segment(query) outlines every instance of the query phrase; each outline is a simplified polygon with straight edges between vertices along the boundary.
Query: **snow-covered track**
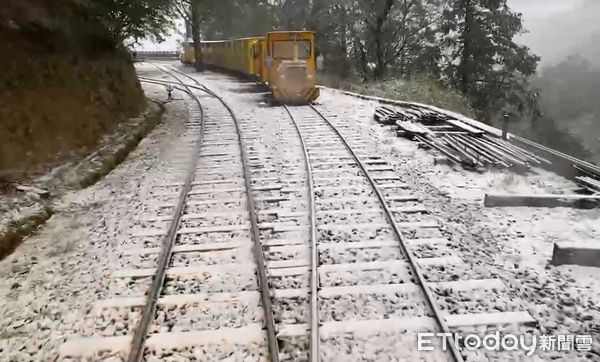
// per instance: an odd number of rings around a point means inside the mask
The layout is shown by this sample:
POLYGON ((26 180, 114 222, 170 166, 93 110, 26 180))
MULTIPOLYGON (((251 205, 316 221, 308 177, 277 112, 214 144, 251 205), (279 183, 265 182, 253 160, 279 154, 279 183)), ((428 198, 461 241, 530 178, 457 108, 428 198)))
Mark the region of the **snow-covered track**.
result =
POLYGON ((187 84, 188 87, 201 88, 214 97, 226 110, 234 124, 238 142, 240 155, 242 162, 242 169, 248 212, 251 225, 251 238, 253 242, 253 250, 254 258, 257 268, 256 272, 258 279, 258 286, 260 290, 261 302, 264 312, 264 324, 266 331, 267 341, 270 359, 273 362, 279 362, 279 350, 276 336, 272 305, 270 295, 269 285, 267 278, 265 261, 260 239, 259 227, 255 207, 260 198, 255 198, 252 189, 250 174, 250 169, 251 161, 247 151, 240 123, 231 107, 226 103, 224 99, 212 91, 207 87, 189 75, 175 69, 171 67, 171 71, 191 81, 196 86, 187 84))
POLYGON ((318 360, 318 328, 311 327, 318 325, 316 295, 308 290, 316 287, 317 271, 314 267, 316 258, 314 219, 314 189, 312 185, 311 171, 308 165, 308 155, 293 123, 283 107, 263 107, 254 114, 242 120, 247 134, 252 134, 252 139, 248 141, 249 152, 255 161, 251 166, 252 188, 257 200, 262 200, 256 204, 263 252, 265 256, 268 281, 270 287, 280 350, 279 357, 281 361, 297 361, 318 360))
MULTIPOLYGON (((303 258, 304 252, 312 249, 312 241, 317 238, 311 235, 311 222, 310 201, 314 194, 306 157, 303 153, 304 148, 291 120, 282 107, 268 107, 263 110, 265 118, 277 120, 273 129, 258 120, 243 106, 235 111, 243 116, 238 120, 242 131, 243 144, 248 157, 248 172, 258 224, 260 243, 256 250, 264 257, 265 286, 269 287, 274 320, 275 334, 277 341, 276 355, 271 354, 271 360, 291 361, 316 360, 317 352, 309 352, 310 346, 318 346, 318 343, 310 343, 307 337, 311 330, 309 318, 312 314, 308 308, 317 304, 309 301, 311 294, 304 289, 316 284, 311 279, 312 262, 303 258), (279 140, 274 129, 283 130, 279 140), (302 270, 299 274, 293 271, 302 270)), ((187 74, 178 72, 198 85, 194 78, 187 74)), ((312 276, 316 280, 316 269, 312 276)), ((316 337, 317 329, 313 329, 316 337)))
MULTIPOLYGON (((435 331, 449 333, 463 327, 527 323, 534 323, 533 319, 524 311, 468 313, 467 308, 461 313, 449 313, 450 305, 439 306, 440 296, 446 293, 467 293, 479 290, 489 290, 495 293, 504 288, 504 283, 497 279, 453 275, 455 266, 463 264, 462 260, 445 246, 449 243, 439 231, 440 226, 409 192, 390 166, 378 156, 369 154, 369 147, 359 136, 343 130, 348 127, 334 123, 313 106, 286 107, 297 128, 309 160, 315 196, 313 212, 316 257, 306 251, 306 258, 317 261, 317 266, 309 269, 318 271, 318 279, 307 293, 314 297, 311 304, 316 321, 311 321, 311 331, 318 335, 311 339, 311 351, 321 351, 311 361, 336 359, 350 348, 357 355, 368 356, 369 350, 381 353, 377 358, 385 359, 401 353, 405 359, 418 358, 464 361, 463 356, 452 343, 447 355, 416 351, 416 335, 411 335, 412 345, 392 339, 396 349, 373 342, 375 338, 411 331, 416 332, 435 331), (356 347, 362 337, 364 347, 356 347)), ((289 274, 304 272, 297 268, 289 274)))
POLYGON ((92 308, 100 315, 109 314, 112 323, 127 324, 127 328, 116 335, 108 335, 103 331, 91 336, 68 340, 58 352, 64 360, 94 360, 109 357, 127 361, 190 360, 216 360, 228 357, 238 360, 277 361, 272 314, 266 280, 263 256, 258 250, 258 229, 248 174, 248 159, 243 146, 239 125, 232 111, 222 99, 201 84, 189 87, 181 74, 159 67, 194 98, 198 109, 190 115, 195 138, 180 140, 189 144, 180 160, 173 163, 177 177, 156 187, 155 212, 145 216, 131 236, 132 242, 123 253, 122 269, 113 271, 110 276, 115 286, 113 297, 99 301, 92 308))
MULTIPOLYGON (((97 359, 115 355, 118 360, 185 360, 213 360, 224 359, 262 361, 464 360, 464 355, 452 348, 449 352, 418 352, 416 332, 451 332, 469 328, 534 322, 524 310, 503 304, 511 298, 497 297, 507 286, 493 275, 473 270, 471 264, 460 258, 440 223, 423 205, 384 158, 380 157, 358 132, 333 113, 326 115, 325 107, 257 107, 257 101, 228 103, 189 74, 165 68, 171 79, 145 79, 150 82, 168 84, 195 97, 204 110, 203 141, 197 146, 199 134, 181 140, 189 144, 180 161, 174 162, 172 180, 156 188, 153 212, 144 215, 123 254, 121 269, 111 272, 114 295, 93 305, 108 325, 127 321, 117 334, 100 332, 89 338, 71 340, 62 347, 63 356, 97 359), (162 240, 170 235, 175 229, 162 284, 155 281, 165 249, 162 240), (195 167, 189 167, 194 151, 197 155, 195 167), (139 329, 140 316, 150 316, 139 329), (153 292, 152 281, 160 291, 153 292), (182 201, 182 213, 176 213, 182 201)), ((200 119, 200 109, 192 117, 200 119)))

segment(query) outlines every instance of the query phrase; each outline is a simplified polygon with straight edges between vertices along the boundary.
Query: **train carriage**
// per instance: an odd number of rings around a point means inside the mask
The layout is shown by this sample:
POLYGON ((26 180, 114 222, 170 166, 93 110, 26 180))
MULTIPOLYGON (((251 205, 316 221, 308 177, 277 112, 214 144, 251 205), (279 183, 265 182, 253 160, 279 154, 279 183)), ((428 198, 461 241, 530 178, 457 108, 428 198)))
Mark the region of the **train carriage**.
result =
POLYGON ((260 41, 261 37, 249 37, 240 39, 212 41, 202 41, 201 46, 203 59, 203 63, 209 65, 222 68, 241 73, 245 75, 256 76, 255 71, 254 44, 260 41))
MULTIPOLYGON (((315 33, 310 31, 277 31, 268 33, 265 38, 261 36, 227 40, 207 41, 201 41, 202 60, 204 64, 236 72, 254 78, 270 87, 276 100, 286 104, 306 104, 318 98, 320 92, 316 86, 316 60, 314 47, 315 33)), ((184 44, 184 53, 182 61, 190 62, 193 57, 185 53, 189 52, 193 53, 193 46, 184 44)))

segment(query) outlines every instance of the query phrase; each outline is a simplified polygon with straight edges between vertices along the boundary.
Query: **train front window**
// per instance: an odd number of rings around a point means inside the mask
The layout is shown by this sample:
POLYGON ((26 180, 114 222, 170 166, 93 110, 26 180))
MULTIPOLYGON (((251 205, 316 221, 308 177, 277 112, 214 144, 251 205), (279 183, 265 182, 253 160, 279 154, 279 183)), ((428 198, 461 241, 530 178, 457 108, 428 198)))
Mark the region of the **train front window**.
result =
POLYGON ((296 41, 291 40, 287 41, 273 41, 273 59, 295 59, 295 49, 297 49, 297 55, 298 59, 306 59, 310 58, 311 52, 311 42, 308 40, 302 40, 296 41))

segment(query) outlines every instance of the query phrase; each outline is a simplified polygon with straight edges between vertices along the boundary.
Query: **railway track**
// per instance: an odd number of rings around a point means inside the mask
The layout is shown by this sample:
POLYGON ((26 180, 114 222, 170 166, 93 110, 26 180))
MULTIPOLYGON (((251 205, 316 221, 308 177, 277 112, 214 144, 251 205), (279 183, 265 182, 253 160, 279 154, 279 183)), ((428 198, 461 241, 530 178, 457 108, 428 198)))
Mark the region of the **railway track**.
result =
POLYGON ((370 154, 370 148, 363 138, 340 120, 325 116, 314 106, 287 109, 305 143, 314 182, 316 243, 319 281, 317 295, 322 360, 348 360, 357 359, 356 337, 362 335, 365 349, 361 358, 372 360, 398 359, 397 352, 403 350, 402 360, 449 360, 462 361, 468 353, 460 340, 458 345, 450 344, 446 356, 416 351, 416 337, 409 332, 473 332, 479 330, 483 335, 488 327, 519 333, 525 331, 518 326, 530 326, 536 323, 518 302, 508 303, 502 293, 507 287, 504 282, 492 276, 485 270, 465 262, 449 247, 450 243, 440 230, 443 225, 429 215, 390 166, 378 156, 370 154), (388 341, 394 346, 387 355, 383 346, 369 356, 369 344, 374 342, 372 337, 407 332, 413 341, 401 346, 396 336, 388 341), (352 342, 344 344, 349 335, 352 342))
POLYGON ((437 331, 453 332, 491 326, 533 324, 533 320, 518 304, 498 306, 499 294, 506 286, 483 269, 475 268, 461 260, 449 247, 450 242, 440 231, 441 224, 429 215, 386 162, 376 155, 369 154, 369 149, 360 136, 346 136, 313 106, 285 108, 288 118, 275 114, 261 119, 275 119, 277 124, 268 124, 260 131, 267 134, 255 143, 271 150, 271 160, 277 159, 277 150, 292 153, 270 169, 271 173, 281 172, 274 180, 278 187, 292 191, 294 186, 303 185, 309 188, 308 197, 301 193, 294 195, 302 200, 302 206, 296 209, 268 207, 258 212, 276 216, 273 226, 274 232, 260 237, 268 260, 276 254, 279 264, 271 268, 267 262, 275 309, 291 306, 299 310, 290 321, 278 324, 278 340, 301 339, 290 344, 298 351, 292 360, 392 360, 396 359, 463 360, 463 355, 455 348, 449 348, 447 354, 416 351, 416 332, 437 331), (305 155, 306 173, 299 172, 302 164, 297 155, 305 155), (304 232, 292 238, 283 235, 299 230, 304 232), (269 128, 279 128, 279 137, 269 133, 269 128), (449 293, 457 295, 457 301, 444 299, 449 293), (373 342, 381 337, 382 343, 373 342))
POLYGON ((430 216, 384 159, 370 153, 370 145, 333 115, 325 115, 314 106, 292 107, 271 107, 260 121, 250 117, 239 118, 225 101, 188 74, 162 67, 172 80, 156 79, 147 81, 173 85, 192 96, 196 105, 181 160, 173 162, 174 171, 169 180, 156 187, 153 215, 144 217, 123 255, 123 269, 113 273, 115 296, 94 305, 103 320, 128 319, 127 327, 115 335, 70 340, 61 349, 61 355, 75 359, 113 356, 120 360, 216 360, 224 358, 253 361, 450 360, 463 361, 463 356, 453 343, 447 351, 424 352, 416 350, 416 332, 436 331, 449 332, 465 328, 528 324, 534 320, 517 305, 497 307, 498 293, 506 287, 503 282, 465 263, 453 252, 436 219, 430 216))
MULTIPOLYGON (((286 109, 302 141, 312 181, 311 193, 314 197, 312 211, 314 238, 314 254, 309 257, 316 265, 315 283, 311 289, 313 314, 312 327, 311 347, 319 352, 319 359, 334 360, 345 354, 344 358, 353 358, 347 354, 343 336, 379 331, 401 329, 419 322, 416 318, 424 318, 427 308, 435 309, 436 305, 427 301, 428 289, 422 289, 424 302, 415 303, 412 297, 418 293, 418 280, 419 270, 411 267, 410 259, 412 255, 406 251, 393 212, 420 213, 415 198, 408 195, 392 195, 405 186, 380 157, 366 154, 368 147, 361 139, 350 140, 343 137, 319 111, 310 106, 286 109), (384 194, 393 199, 393 203, 389 206, 384 199, 384 194), (397 313, 407 309, 411 311, 413 320, 409 320, 407 313, 397 313), (363 160, 358 156, 357 151, 367 155, 363 160), (401 321, 393 316, 408 317, 401 321)), ((431 223, 417 221, 405 223, 405 227, 428 227, 431 223)), ((421 330, 432 330, 431 321, 422 320, 420 324, 421 330)), ((440 319, 441 330, 448 330, 440 319)))
POLYGON ((268 360, 275 339, 268 336, 273 333, 269 300, 264 285, 264 268, 261 255, 254 252, 258 232, 247 172, 247 161, 236 118, 223 101, 206 88, 202 97, 197 95, 199 87, 191 88, 172 71, 164 70, 194 98, 197 108, 192 114, 193 139, 182 140, 190 143, 180 161, 173 161, 178 167, 175 179, 156 186, 156 214, 143 218, 140 228, 131 234, 133 248, 124 249, 124 266, 130 267, 111 273, 117 287, 116 297, 98 302, 93 308, 101 313, 118 314, 125 320, 134 319, 122 335, 69 340, 61 347, 60 354, 68 358, 96 359, 111 356, 120 360, 216 360, 226 358, 238 360, 268 360))

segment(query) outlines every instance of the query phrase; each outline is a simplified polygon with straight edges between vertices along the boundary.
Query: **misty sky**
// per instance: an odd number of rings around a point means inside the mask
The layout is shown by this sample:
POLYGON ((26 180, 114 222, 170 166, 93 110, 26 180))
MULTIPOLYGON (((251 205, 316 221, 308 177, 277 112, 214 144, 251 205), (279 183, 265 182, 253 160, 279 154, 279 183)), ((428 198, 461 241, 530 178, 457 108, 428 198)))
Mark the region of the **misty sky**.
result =
POLYGON ((542 65, 550 65, 560 61, 570 54, 582 52, 591 57, 597 53, 591 47, 598 49, 600 34, 600 1, 596 0, 507 0, 512 9, 523 14, 524 23, 529 33, 520 37, 519 41, 531 47, 534 52, 542 57, 542 65))

